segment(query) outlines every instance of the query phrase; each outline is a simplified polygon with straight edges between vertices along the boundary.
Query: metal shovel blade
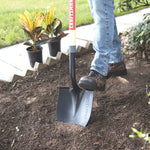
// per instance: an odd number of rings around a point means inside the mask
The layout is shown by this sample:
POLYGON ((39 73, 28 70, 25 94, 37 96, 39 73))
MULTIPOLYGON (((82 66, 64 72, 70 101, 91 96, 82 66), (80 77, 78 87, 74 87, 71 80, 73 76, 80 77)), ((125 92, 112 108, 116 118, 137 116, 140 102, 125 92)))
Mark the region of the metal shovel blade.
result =
POLYGON ((59 90, 58 100, 57 105, 57 109, 56 113, 58 121, 62 121, 66 123, 68 123, 77 124, 85 127, 87 124, 89 120, 91 113, 92 109, 93 97, 93 91, 89 91, 85 90, 75 91, 75 89, 66 87, 60 87, 59 90))

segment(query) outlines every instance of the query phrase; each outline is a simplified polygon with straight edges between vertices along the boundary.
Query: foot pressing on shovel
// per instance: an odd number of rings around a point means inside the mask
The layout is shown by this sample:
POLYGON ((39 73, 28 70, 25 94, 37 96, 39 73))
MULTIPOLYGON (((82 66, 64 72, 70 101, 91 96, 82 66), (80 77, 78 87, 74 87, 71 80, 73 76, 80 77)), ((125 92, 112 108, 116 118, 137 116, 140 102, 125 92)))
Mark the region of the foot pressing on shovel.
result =
POLYGON ((94 37, 93 44, 93 50, 96 52, 92 61, 89 75, 81 78, 78 84, 83 89, 94 91, 92 90, 98 90, 103 91, 105 88, 106 79, 113 75, 114 76, 123 75, 127 74, 127 73, 123 60, 123 56, 121 50, 121 42, 118 33, 115 19, 114 10, 115 6, 114 5, 114 0, 108 0, 110 1, 102 0, 97 1, 89 0, 88 0, 92 16, 94 20, 94 28, 93 33, 94 37))
POLYGON ((112 76, 117 76, 126 75, 127 73, 127 72, 124 62, 119 62, 121 63, 110 64, 108 70, 108 75, 106 76, 104 76, 97 72, 98 71, 91 70, 88 76, 85 76, 80 79, 78 85, 79 83, 79 86, 83 89, 94 91, 93 90, 103 91, 105 90, 105 86, 106 80, 107 79, 112 76))

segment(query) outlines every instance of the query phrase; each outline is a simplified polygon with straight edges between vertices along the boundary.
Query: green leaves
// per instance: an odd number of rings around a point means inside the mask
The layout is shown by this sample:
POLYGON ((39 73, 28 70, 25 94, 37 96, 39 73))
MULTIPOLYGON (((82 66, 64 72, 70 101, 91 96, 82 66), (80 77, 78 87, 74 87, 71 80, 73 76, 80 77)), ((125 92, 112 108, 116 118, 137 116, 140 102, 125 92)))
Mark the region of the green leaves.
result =
MULTIPOLYGON (((136 53, 141 52, 146 54, 144 55, 148 55, 148 54, 150 51, 150 13, 149 13, 145 15, 143 22, 134 27, 129 31, 130 37, 128 43, 129 41, 130 47, 131 47, 136 51, 138 52, 136 53)), ((147 56, 146 57, 147 59, 147 56)))
MULTIPOLYGON (((132 134, 128 136, 131 138, 139 138, 145 140, 146 142, 150 142, 150 133, 147 133, 147 129, 143 132, 142 130, 140 131, 135 128, 131 128, 132 130, 132 134)), ((149 87, 147 84, 146 87, 146 93, 149 99, 150 95, 149 87)), ((150 103, 150 100, 149 101, 150 103)))
POLYGON ((53 40, 60 39, 66 36, 68 34, 65 34, 62 30, 62 23, 60 19, 54 18, 54 8, 50 9, 48 9, 50 8, 46 9, 46 13, 44 13, 46 14, 42 13, 45 17, 45 19, 43 21, 44 29, 45 27, 44 31, 48 36, 49 34, 49 40, 53 40))
POLYGON ((149 87, 150 86, 146 85, 146 92, 148 99, 148 104, 150 104, 150 92, 149 87))
POLYGON ((45 33, 49 34, 50 36, 51 34, 51 38, 53 38, 55 34, 56 38, 58 34, 60 34, 62 27, 62 23, 59 19, 55 18, 52 23, 47 24, 45 31, 45 33))
POLYGON ((33 15, 32 15, 26 10, 24 13, 24 15, 20 14, 18 15, 19 17, 19 21, 22 26, 23 26, 22 30, 23 28, 24 32, 29 38, 30 40, 31 38, 32 42, 25 42, 24 45, 27 45, 35 48, 32 49, 36 50, 36 45, 37 47, 36 42, 39 41, 41 38, 42 40, 44 30, 43 29, 41 25, 42 22, 44 18, 40 12, 33 12, 33 15))
POLYGON ((52 24, 53 26, 53 32, 56 37, 60 32, 62 28, 62 24, 61 20, 60 20, 56 18, 55 18, 52 24))
POLYGON ((121 10, 119 11, 128 11, 135 8, 135 7, 143 5, 149 5, 149 2, 146 0, 120 0, 117 5, 117 8, 121 10))
POLYGON ((133 132, 132 135, 129 135, 130 138, 136 138, 136 137, 141 139, 141 138, 145 140, 146 141, 150 141, 150 137, 148 133, 144 132, 143 134, 142 131, 138 131, 137 129, 133 128, 131 128, 133 132))
POLYGON ((19 18, 19 21, 20 23, 27 31, 32 32, 32 30, 33 30, 38 27, 40 27, 42 22, 44 18, 44 16, 41 16, 41 13, 35 12, 33 12, 33 16, 26 10, 25 9, 24 15, 20 14, 18 14, 19 18))
POLYGON ((20 23, 23 27, 24 32, 31 40, 31 42, 26 42, 23 44, 33 47, 34 50, 36 50, 36 46, 40 46, 39 45, 47 42, 51 40, 60 39, 67 35, 62 30, 62 24, 61 20, 60 20, 56 18, 54 20, 54 8, 50 9, 48 8, 47 7, 45 15, 43 12, 36 12, 34 11, 32 16, 27 10, 26 10, 23 15, 21 14, 17 15, 19 16, 19 21, 20 23))

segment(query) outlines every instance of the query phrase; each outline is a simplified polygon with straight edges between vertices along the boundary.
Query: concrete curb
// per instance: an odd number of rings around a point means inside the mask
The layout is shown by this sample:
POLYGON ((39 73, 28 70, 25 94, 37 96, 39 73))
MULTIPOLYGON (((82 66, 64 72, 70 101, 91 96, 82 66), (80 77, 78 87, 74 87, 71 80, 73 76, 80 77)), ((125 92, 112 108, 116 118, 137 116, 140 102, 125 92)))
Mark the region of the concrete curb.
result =
MULTIPOLYGON (((12 80, 10 82, 6 81, 4 81, 0 80, 0 85, 6 84, 7 83, 16 82, 18 80, 22 79, 26 76, 32 76, 35 72, 39 72, 40 71, 48 66, 52 66, 59 63, 66 61, 69 61, 69 52, 65 54, 61 52, 58 52, 56 58, 48 57, 47 58, 46 63, 43 64, 41 63, 36 62, 34 66, 33 70, 26 70, 25 74, 22 76, 15 74, 13 76, 12 80)), ((88 52, 89 51, 93 50, 92 47, 92 43, 87 41, 85 45, 85 47, 79 46, 81 45, 77 46, 77 56, 80 56, 88 52)))

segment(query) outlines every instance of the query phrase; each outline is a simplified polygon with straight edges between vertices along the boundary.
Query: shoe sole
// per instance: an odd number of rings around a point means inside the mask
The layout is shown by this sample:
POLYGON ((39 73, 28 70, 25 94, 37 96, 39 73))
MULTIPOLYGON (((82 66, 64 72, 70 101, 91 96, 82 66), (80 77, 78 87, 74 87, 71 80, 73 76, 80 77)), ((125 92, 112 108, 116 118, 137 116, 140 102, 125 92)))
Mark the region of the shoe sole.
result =
POLYGON ((111 77, 112 76, 116 77, 114 76, 120 76, 127 75, 127 70, 125 69, 126 70, 118 71, 114 72, 107 75, 107 79, 111 77))
POLYGON ((79 84, 78 82, 79 87, 80 87, 86 90, 92 91, 96 90, 97 91, 104 91, 105 89, 105 84, 103 87, 99 88, 96 86, 92 84, 87 82, 88 81, 79 81, 79 84))

